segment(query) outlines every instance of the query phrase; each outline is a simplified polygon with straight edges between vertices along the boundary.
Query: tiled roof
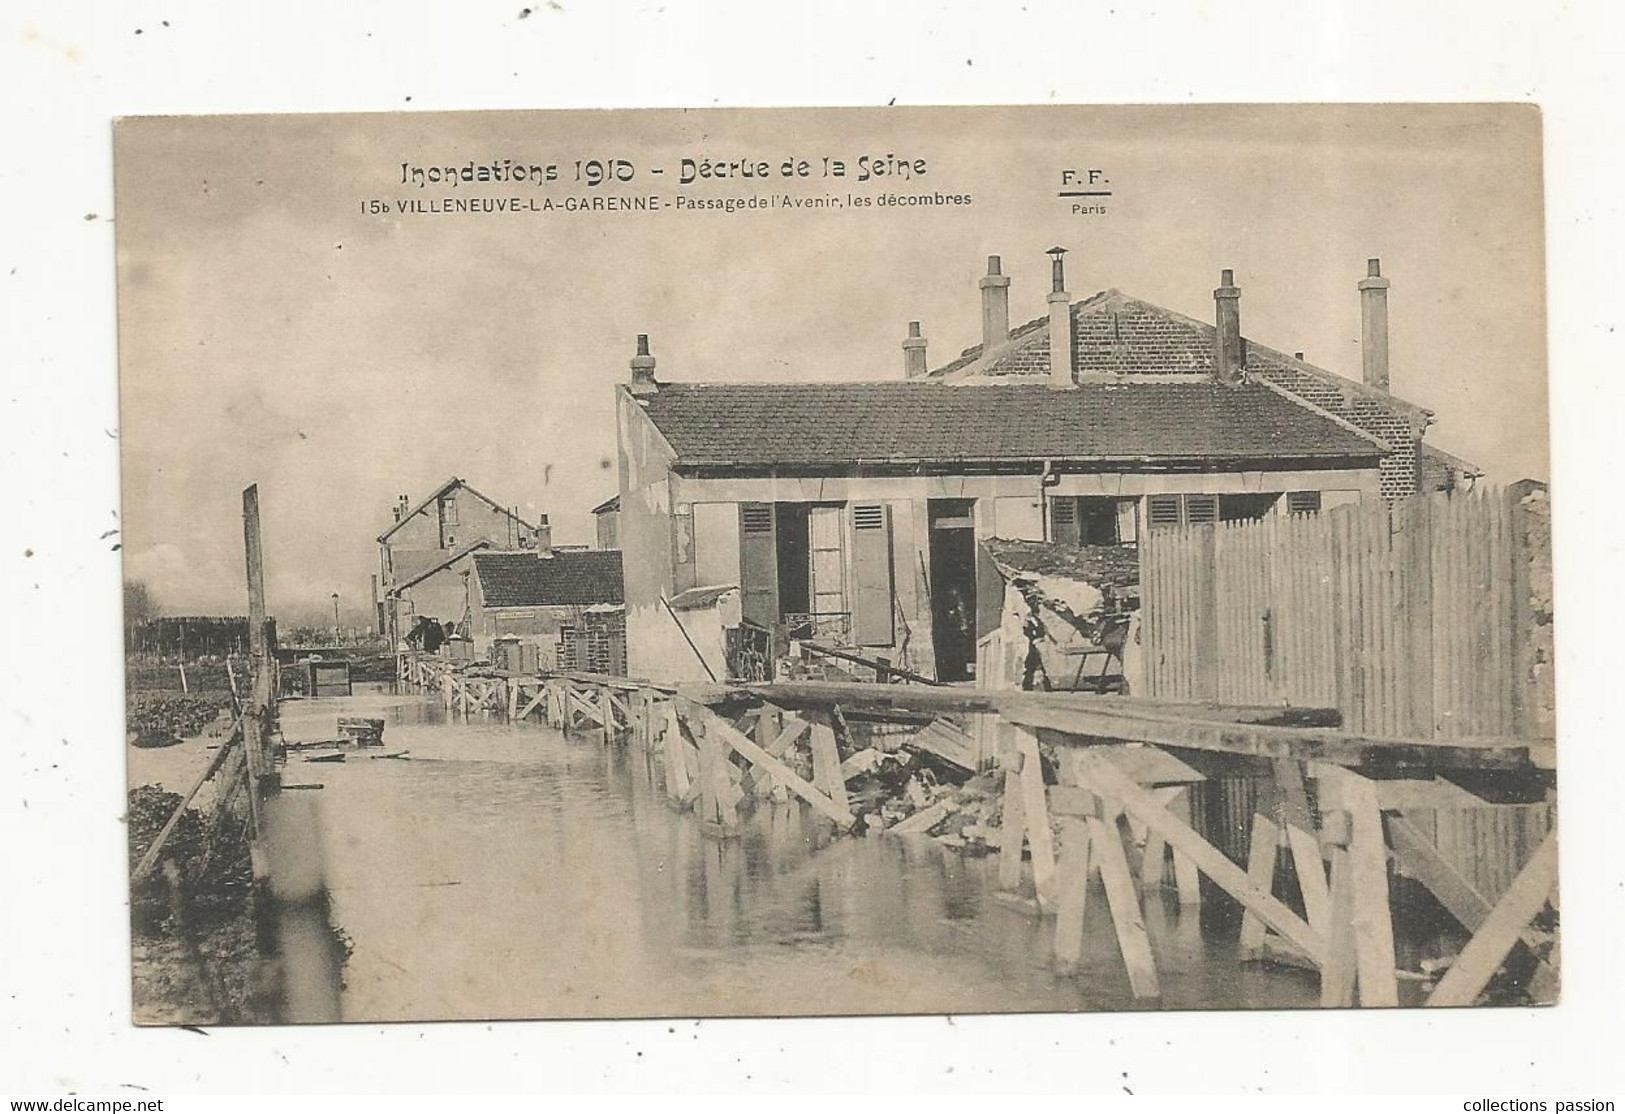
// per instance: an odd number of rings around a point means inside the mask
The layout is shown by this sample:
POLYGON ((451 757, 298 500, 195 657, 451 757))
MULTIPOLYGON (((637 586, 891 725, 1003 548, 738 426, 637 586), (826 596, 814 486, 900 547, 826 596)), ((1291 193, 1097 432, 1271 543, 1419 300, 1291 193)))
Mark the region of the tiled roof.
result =
MULTIPOLYGON (((1110 289, 1073 303, 1073 372, 1079 375, 1211 375, 1215 326, 1110 289)), ((1330 409, 1326 400, 1342 395, 1367 395, 1386 408, 1421 411, 1415 404, 1244 338, 1245 370, 1278 383, 1315 404, 1330 409)), ((957 359, 929 373, 931 378, 966 375, 995 377, 1048 376, 1050 369, 1048 317, 1041 317, 1013 329, 1008 343, 985 357, 981 344, 967 349, 957 359)))
POLYGON ((485 607, 584 606, 594 604, 620 604, 624 602, 621 553, 614 550, 559 550, 548 556, 533 552, 478 553, 474 559, 485 607))
POLYGON ((1087 382, 1066 390, 1028 382, 974 387, 919 380, 857 383, 712 384, 665 383, 639 401, 685 465, 794 466, 931 462, 1069 460, 1378 458, 1387 447, 1261 383, 1229 386, 1194 375, 1189 382, 1087 382))
POLYGON ((590 513, 595 515, 607 513, 618 512, 620 508, 620 498, 618 494, 609 498, 592 509, 590 513))

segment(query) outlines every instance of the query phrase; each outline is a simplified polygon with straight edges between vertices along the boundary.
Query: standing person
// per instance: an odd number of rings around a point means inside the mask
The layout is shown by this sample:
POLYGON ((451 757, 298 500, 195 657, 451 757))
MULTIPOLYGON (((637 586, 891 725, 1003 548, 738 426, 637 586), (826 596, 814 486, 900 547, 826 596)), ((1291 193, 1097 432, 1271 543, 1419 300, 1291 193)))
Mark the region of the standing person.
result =
POLYGON ((1024 594, 1029 610, 1023 624, 1023 634, 1027 639, 1028 647, 1024 665, 1023 690, 1033 691, 1038 676, 1042 675, 1044 691, 1051 691, 1053 686, 1044 664, 1039 642, 1047 637, 1047 630, 1039 614, 1038 606, 1032 598, 1024 594))
POLYGON ((425 652, 429 654, 437 654, 444 640, 442 629, 438 621, 432 618, 426 618, 423 622, 423 647, 425 652))

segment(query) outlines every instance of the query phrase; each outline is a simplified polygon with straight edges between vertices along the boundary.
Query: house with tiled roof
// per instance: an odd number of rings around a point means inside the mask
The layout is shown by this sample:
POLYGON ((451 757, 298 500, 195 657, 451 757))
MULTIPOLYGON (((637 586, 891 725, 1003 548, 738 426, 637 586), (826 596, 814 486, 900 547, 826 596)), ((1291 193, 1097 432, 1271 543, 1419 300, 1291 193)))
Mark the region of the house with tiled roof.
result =
POLYGON ((545 551, 502 549, 483 539, 461 548, 439 564, 398 585, 397 597, 406 616, 426 615, 452 625, 473 658, 490 658, 499 639, 536 647, 532 661, 542 668, 579 669, 624 675, 626 662, 621 554, 617 551, 559 548, 545 551))
POLYGON ((1420 485, 1458 483, 1472 466, 1422 448, 1430 413, 1387 393, 1386 281, 1374 260, 1359 288, 1365 314, 1363 378, 1348 380, 1244 337, 1240 329, 1239 289, 1225 270, 1210 325, 1110 290, 1076 301, 1066 292, 1061 248, 1053 250, 1048 315, 1011 329, 1008 280, 996 256, 981 283, 983 342, 933 371, 918 322, 908 327, 902 378, 861 382, 731 383, 698 374, 676 382, 657 379, 646 336, 640 338, 629 381, 617 387, 621 482, 618 505, 632 674, 663 679, 705 679, 719 670, 698 648, 718 641, 670 601, 699 587, 738 586, 743 645, 778 649, 796 639, 836 643, 943 680, 971 680, 975 671, 979 597, 991 584, 977 557, 981 539, 1039 540, 1064 545, 1135 544, 1143 532, 1176 523, 1207 523, 1316 512, 1336 504, 1407 495, 1420 485))
MULTIPOLYGON (((392 643, 413 627, 415 615, 403 620, 400 599, 407 584, 415 587, 419 601, 442 596, 450 608, 460 595, 459 583, 446 571, 459 554, 482 543, 500 549, 533 549, 545 552, 550 546, 550 529, 546 514, 533 524, 520 516, 515 508, 505 506, 472 487, 467 481, 454 475, 415 503, 403 493, 392 508, 390 525, 376 538, 379 546, 378 604, 384 631, 392 643)), ((420 609, 418 615, 434 614, 420 609)))

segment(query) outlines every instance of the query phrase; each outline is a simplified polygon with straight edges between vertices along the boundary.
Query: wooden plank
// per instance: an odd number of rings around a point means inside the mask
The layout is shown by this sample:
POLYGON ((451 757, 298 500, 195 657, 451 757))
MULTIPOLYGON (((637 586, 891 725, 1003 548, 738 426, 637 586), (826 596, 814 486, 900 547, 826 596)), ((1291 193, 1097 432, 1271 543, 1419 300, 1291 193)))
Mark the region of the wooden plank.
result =
MULTIPOLYGON (((1270 818, 1262 814, 1255 814, 1253 818, 1247 868, 1247 874, 1255 886, 1265 892, 1273 892, 1274 879, 1281 831, 1270 818)), ((1264 921, 1250 909, 1245 909, 1240 932, 1240 945, 1244 958, 1255 960, 1261 958, 1267 927, 1264 921)))
POLYGON ((1001 821, 1000 860, 998 870, 998 885, 1001 890, 1013 892, 1019 888, 1022 871, 1021 867, 1026 828, 1023 807, 1024 796, 1021 789, 1018 768, 1019 758, 1007 745, 1000 756, 1007 762, 1004 773, 1001 821))
MULTIPOLYGON (((1477 933, 1493 910, 1492 903, 1444 857, 1436 845, 1410 817, 1401 814, 1388 816, 1388 829, 1398 867, 1404 873, 1422 883, 1470 934, 1477 933)), ((1543 959, 1537 964, 1542 970, 1538 973, 1545 985, 1556 986, 1557 974, 1543 959)))
MULTIPOLYGON (((1193 908, 1201 905, 1201 889, 1196 863, 1182 850, 1175 845, 1172 852, 1174 874, 1179 903, 1182 908, 1193 908)), ((1194 825, 1194 803, 1191 796, 1191 788, 1180 789, 1175 801, 1181 806, 1187 827, 1194 825)), ((1148 831, 1161 835, 1148 825, 1148 831)))
POLYGON ((841 812, 849 812, 850 808, 844 779, 841 774, 839 753, 834 732, 830 726, 820 723, 811 725, 810 744, 814 769, 814 782, 841 812))
POLYGON ((953 810, 952 802, 944 801, 927 807, 912 814, 887 830, 887 834, 904 835, 925 833, 948 816, 953 810))
POLYGON ((1314 958, 1325 954, 1325 943, 1322 937, 1282 902, 1255 886, 1246 873, 1153 798, 1106 763, 1085 750, 1070 752, 1075 773, 1081 783, 1117 798, 1127 810, 1137 813, 1151 831, 1158 832, 1177 853, 1182 852, 1198 868, 1245 907, 1255 910, 1268 926, 1285 936, 1314 958))
POLYGON ((1121 833, 1115 822, 1109 823, 1097 816, 1084 821, 1088 825, 1090 853, 1098 864, 1121 953, 1127 969, 1132 993, 1139 999, 1159 998, 1160 994, 1155 963, 1142 913, 1124 853, 1121 833))
POLYGON ((1331 914, 1327 950, 1320 959, 1321 975, 1321 1006, 1329 1008, 1345 1008, 1354 1005, 1356 973, 1356 956, 1354 922, 1354 893, 1349 855, 1346 847, 1336 846, 1332 851, 1330 894, 1331 914))
POLYGON ((132 883, 139 881, 151 871, 168 840, 181 820, 187 808, 201 788, 222 766, 234 751, 237 744, 243 741, 242 724, 239 720, 227 742, 218 749, 203 771, 182 797, 170 816, 155 836, 131 873, 130 878, 132 883))
POLYGON ((973 773, 976 768, 975 741, 951 725, 938 719, 919 730, 903 741, 903 745, 916 747, 934 755, 967 772, 973 773))
POLYGON ((1391 903, 1387 874, 1387 852, 1380 809, 1373 783, 1347 771, 1336 771, 1337 805, 1348 813, 1350 834, 1348 852, 1359 1000, 1362 1007, 1381 1007, 1398 1005, 1391 903))
POLYGON ((1307 921, 1314 930, 1326 937, 1331 914, 1328 881, 1319 839, 1314 833, 1314 820, 1309 808, 1302 764, 1291 760, 1278 760, 1274 765, 1276 788, 1288 845, 1305 907, 1307 921))
POLYGON ((1474 1003, 1531 920, 1539 913, 1548 900, 1556 901, 1558 855, 1556 836, 1547 838, 1523 868, 1483 922, 1428 999, 1427 1006, 1468 1006, 1474 1003))
POLYGON ((1139 742, 1168 747, 1268 758, 1312 759, 1346 765, 1383 765, 1396 769, 1532 769, 1530 740, 1502 738, 1437 740, 1388 737, 1329 728, 1269 725, 1200 716, 1186 711, 1156 712, 1144 706, 1113 706, 1111 696, 1084 703, 1074 694, 816 682, 787 682, 769 686, 742 686, 741 691, 783 704, 818 708, 839 702, 843 707, 928 712, 994 712, 1022 726, 1052 730, 1072 737, 1067 743, 1081 746, 1139 742))
POLYGON ((667 706, 663 746, 666 781, 668 796, 674 800, 680 800, 687 796, 690 788, 690 781, 683 751, 686 745, 682 737, 680 718, 674 701, 667 706))
MULTIPOLYGON (((714 718, 710 725, 724 744, 731 747, 752 763, 765 768, 816 810, 829 818, 844 830, 855 824, 856 820, 848 810, 836 805, 834 801, 745 736, 727 724, 714 718)), ((685 705, 689 715, 710 715, 709 711, 689 700, 678 698, 674 703, 685 705)))
POLYGON ((1036 734, 1019 728, 1014 731, 1015 746, 1022 759, 1019 777, 1022 796, 1022 812, 1032 861, 1036 896, 1042 909, 1053 909, 1055 863, 1052 832, 1049 823, 1042 769, 1036 734))
POLYGON ((1082 954, 1084 921, 1090 871, 1090 829, 1086 820, 1068 818, 1061 821, 1061 848, 1056 877, 1057 899, 1057 915, 1053 948, 1057 966, 1063 974, 1075 971, 1082 954))

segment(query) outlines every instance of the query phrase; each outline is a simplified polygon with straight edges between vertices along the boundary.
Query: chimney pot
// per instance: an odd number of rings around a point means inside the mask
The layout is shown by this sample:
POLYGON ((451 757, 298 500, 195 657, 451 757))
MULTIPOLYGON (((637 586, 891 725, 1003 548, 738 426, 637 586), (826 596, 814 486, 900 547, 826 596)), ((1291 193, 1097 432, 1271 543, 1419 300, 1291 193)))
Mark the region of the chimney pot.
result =
POLYGON ((905 360, 905 378, 911 379, 924 376, 927 371, 927 340, 922 336, 921 323, 916 320, 908 323, 907 336, 902 343, 905 360))
POLYGON ((1009 294, 1010 278, 1002 274, 1002 263, 999 256, 992 255, 988 257, 988 273, 979 282, 982 298, 982 344, 984 354, 1006 343, 1010 331, 1009 312, 1009 294))
POLYGON ((1362 379, 1368 385, 1387 392, 1390 383, 1387 292, 1391 282, 1380 275, 1380 259, 1371 257, 1368 261, 1368 275, 1356 284, 1360 293, 1362 317, 1362 379))
POLYGON ((1215 305, 1214 376, 1221 382, 1234 385, 1242 381, 1244 358, 1240 329, 1239 312, 1240 289, 1234 285, 1234 271, 1228 268, 1221 270, 1221 285, 1213 291, 1215 305))
POLYGON ((653 393, 659 389, 655 377, 656 360, 650 353, 649 339, 647 334, 637 334, 636 354, 629 363, 631 373, 630 392, 635 395, 644 395, 653 393))
POLYGON ((1052 261, 1052 293, 1065 292, 1065 285, 1063 257, 1067 250, 1059 245, 1047 250, 1046 254, 1050 256, 1052 261))
POLYGON ((1057 246, 1045 252, 1052 258, 1052 289, 1047 298, 1049 309, 1050 374, 1049 385, 1056 388, 1065 388, 1073 385, 1073 334, 1070 295, 1066 292, 1062 259, 1067 249, 1057 246))

